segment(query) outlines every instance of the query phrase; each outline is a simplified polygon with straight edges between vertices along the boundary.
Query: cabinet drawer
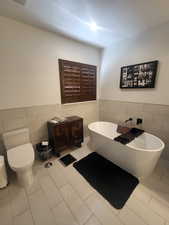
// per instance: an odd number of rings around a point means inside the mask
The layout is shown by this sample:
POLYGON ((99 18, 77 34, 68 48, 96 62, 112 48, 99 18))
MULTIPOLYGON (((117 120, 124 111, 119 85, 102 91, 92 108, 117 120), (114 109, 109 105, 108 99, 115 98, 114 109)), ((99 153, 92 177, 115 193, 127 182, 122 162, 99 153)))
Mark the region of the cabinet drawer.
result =
POLYGON ((54 127, 54 136, 59 136, 57 137, 64 136, 68 136, 68 128, 65 124, 61 124, 59 125, 54 127))

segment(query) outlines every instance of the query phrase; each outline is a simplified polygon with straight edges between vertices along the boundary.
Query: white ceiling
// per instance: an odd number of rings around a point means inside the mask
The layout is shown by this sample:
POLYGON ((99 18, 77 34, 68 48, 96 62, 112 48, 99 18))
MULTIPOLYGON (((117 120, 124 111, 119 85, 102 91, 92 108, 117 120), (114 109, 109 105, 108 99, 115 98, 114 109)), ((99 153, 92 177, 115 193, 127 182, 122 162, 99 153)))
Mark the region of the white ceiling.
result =
POLYGON ((8 16, 30 24, 32 24, 54 32, 59 32, 73 38, 87 42, 102 47, 108 46, 113 42, 132 37, 140 33, 165 22, 169 21, 169 0, 27 0, 25 6, 20 5, 12 0, 0 0, 0 15, 8 16), (89 24, 94 21, 100 28, 96 31, 91 31, 89 24))

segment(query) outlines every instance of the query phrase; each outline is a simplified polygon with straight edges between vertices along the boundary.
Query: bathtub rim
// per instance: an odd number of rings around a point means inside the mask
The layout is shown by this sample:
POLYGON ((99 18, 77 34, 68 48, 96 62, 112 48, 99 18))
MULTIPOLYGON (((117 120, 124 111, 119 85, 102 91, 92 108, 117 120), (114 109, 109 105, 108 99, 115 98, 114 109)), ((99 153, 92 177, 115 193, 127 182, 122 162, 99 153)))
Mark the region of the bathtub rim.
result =
MULTIPOLYGON (((136 151, 143 151, 148 153, 148 152, 152 153, 153 152, 158 152, 163 151, 163 150, 165 147, 165 143, 158 137, 154 135, 147 132, 144 132, 144 134, 147 134, 151 136, 159 141, 161 145, 161 147, 157 149, 147 149, 143 148, 135 147, 131 145, 132 141, 131 142, 131 143, 125 145, 128 147, 136 151)), ((89 124, 88 125, 88 129, 91 131, 103 136, 107 138, 109 138, 109 139, 114 141, 114 139, 110 137, 103 134, 99 133, 93 129, 92 130, 91 125, 95 124, 96 123, 107 123, 117 125, 116 123, 105 121, 97 121, 93 122, 89 124)), ((119 143, 119 144, 123 145, 120 143, 119 143)))

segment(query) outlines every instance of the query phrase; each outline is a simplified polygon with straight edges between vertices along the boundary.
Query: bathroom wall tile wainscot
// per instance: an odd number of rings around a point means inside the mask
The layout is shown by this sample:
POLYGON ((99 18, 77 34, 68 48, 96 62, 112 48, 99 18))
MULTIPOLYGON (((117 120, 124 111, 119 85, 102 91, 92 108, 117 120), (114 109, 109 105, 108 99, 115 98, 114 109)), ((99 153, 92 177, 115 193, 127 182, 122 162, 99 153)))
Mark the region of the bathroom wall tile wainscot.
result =
POLYGON ((48 134, 47 133, 47 121, 56 116, 65 116, 78 115, 84 119, 84 135, 87 136, 88 132, 87 125, 90 123, 98 120, 98 101, 90 101, 92 102, 79 103, 62 105, 60 104, 50 105, 36 106, 12 109, 8 109, 0 110, 0 152, 2 152, 4 148, 3 146, 1 134, 5 132, 26 127, 29 127, 31 141, 34 145, 42 140, 47 138, 48 134))
POLYGON ((134 118, 134 119, 138 118, 142 118, 143 119, 143 123, 141 126, 144 130, 150 133, 155 135, 163 140, 165 144, 165 148, 162 154, 162 157, 169 160, 169 122, 168 124, 169 116, 169 106, 165 105, 152 104, 144 103, 137 103, 127 102, 108 100, 100 100, 99 103, 99 119, 102 121, 108 121, 116 123, 120 123, 123 122, 130 117, 134 118))

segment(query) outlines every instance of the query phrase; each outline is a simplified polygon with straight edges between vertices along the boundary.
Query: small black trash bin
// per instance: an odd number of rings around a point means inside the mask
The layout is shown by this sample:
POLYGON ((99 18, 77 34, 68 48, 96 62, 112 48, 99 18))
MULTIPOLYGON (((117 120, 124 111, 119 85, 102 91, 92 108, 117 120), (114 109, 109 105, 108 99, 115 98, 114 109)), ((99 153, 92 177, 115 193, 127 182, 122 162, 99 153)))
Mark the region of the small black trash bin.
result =
POLYGON ((36 146, 36 149, 38 153, 38 158, 39 156, 40 160, 45 161, 51 158, 52 154, 51 155, 52 151, 52 147, 49 145, 43 145, 43 142, 40 142, 42 143, 38 143, 36 146))

